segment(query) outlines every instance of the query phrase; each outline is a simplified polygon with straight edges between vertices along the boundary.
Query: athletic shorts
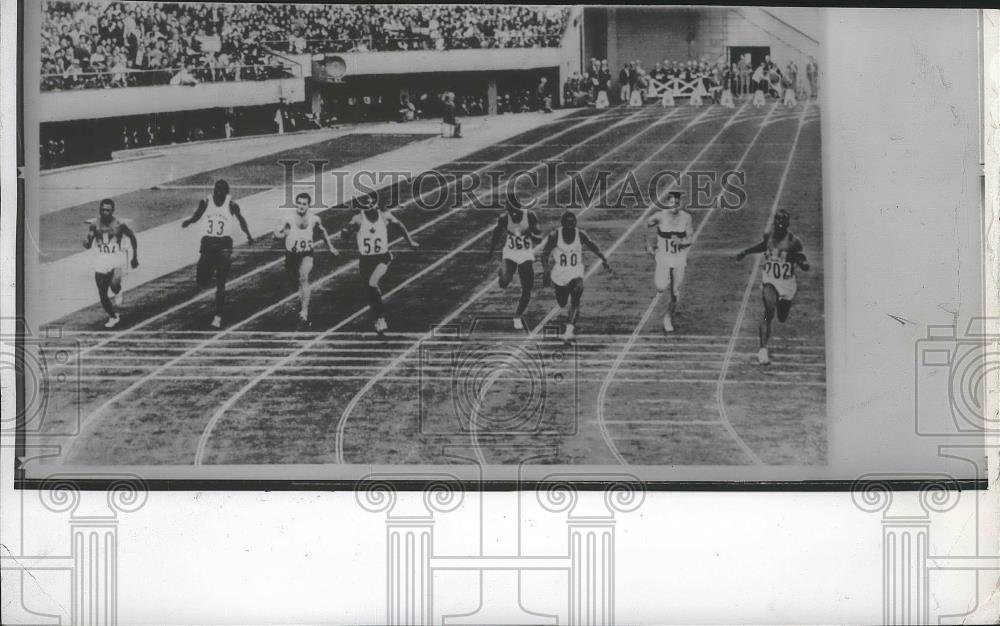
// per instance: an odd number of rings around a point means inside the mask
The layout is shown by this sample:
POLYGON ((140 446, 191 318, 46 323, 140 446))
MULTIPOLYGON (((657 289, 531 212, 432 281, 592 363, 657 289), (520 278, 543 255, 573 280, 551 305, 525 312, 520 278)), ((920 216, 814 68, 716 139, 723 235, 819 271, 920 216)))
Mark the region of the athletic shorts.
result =
POLYGON ((557 302, 561 307, 566 306, 573 292, 576 291, 582 294, 583 286, 583 279, 579 277, 572 279, 564 285, 553 283, 557 302))
POLYGON ((226 250, 232 251, 233 246, 233 242, 232 238, 228 236, 220 237, 215 237, 205 236, 201 238, 200 251, 201 254, 210 254, 226 250))
POLYGON ((124 252, 116 254, 98 254, 94 262, 94 270, 95 274, 105 274, 110 273, 118 269, 124 269, 127 265, 127 258, 124 252))
POLYGON ((528 262, 533 262, 535 258, 534 248, 515 250, 511 250, 510 248, 504 247, 502 255, 502 259, 506 261, 511 261, 518 265, 528 262))
POLYGON ((687 261, 687 251, 686 249, 679 252, 671 253, 661 249, 657 249, 655 253, 655 260, 657 267, 671 268, 686 267, 687 261))
POLYGON ((315 257, 314 251, 309 250, 307 251, 286 251, 285 256, 285 267, 287 271, 293 274, 298 274, 302 260, 307 257, 315 257))
POLYGON ((797 281, 794 279, 778 280, 767 280, 763 281, 764 285, 770 284, 770 285, 774 286, 778 294, 779 299, 784 300, 792 300, 797 292, 797 281))
POLYGON ((199 285, 206 286, 214 275, 218 274, 223 281, 230 270, 233 243, 231 237, 210 237, 206 236, 201 239, 200 255, 196 270, 196 280, 199 285))

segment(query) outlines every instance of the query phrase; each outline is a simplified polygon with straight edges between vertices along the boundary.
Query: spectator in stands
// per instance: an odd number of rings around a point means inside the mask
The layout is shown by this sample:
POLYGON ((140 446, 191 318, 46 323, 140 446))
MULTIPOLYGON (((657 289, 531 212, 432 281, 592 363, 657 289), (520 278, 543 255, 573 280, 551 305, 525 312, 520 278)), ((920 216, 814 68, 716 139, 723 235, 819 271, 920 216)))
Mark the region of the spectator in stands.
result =
POLYGON ((552 113, 551 103, 552 101, 549 91, 546 77, 541 77, 538 85, 535 90, 535 105, 536 109, 546 113, 552 113))
POLYGON ((661 62, 657 61, 655 64, 653 69, 650 74, 650 78, 654 80, 659 83, 663 83, 665 79, 665 72, 661 62))
POLYGON ((754 71, 751 77, 752 87, 752 91, 756 94, 757 90, 762 92, 766 91, 765 80, 766 78, 767 62, 763 60, 754 71))
POLYGON ((809 89, 809 97, 814 98, 818 97, 818 66, 814 58, 810 57, 809 61, 806 66, 806 73, 809 89))
POLYGON ((578 79, 575 71, 565 82, 563 86, 563 95, 562 99, 564 107, 572 107, 577 106, 576 101, 576 92, 578 79))
MULTIPOLYGON (((214 79, 214 68, 226 68, 235 57, 247 66, 264 66, 241 72, 240 79, 261 79, 270 77, 279 67, 265 47, 311 53, 356 50, 433 49, 558 46, 570 11, 565 7, 536 7, 517 5, 332 5, 298 6, 286 4, 223 4, 147 3, 119 0, 99 4, 80 0, 49 0, 43 12, 42 54, 43 67, 51 71, 57 49, 66 58, 78 58, 85 69, 99 43, 122 48, 129 69, 162 68, 175 71, 183 64, 205 71, 203 79, 214 79)), ((62 88, 60 81, 43 80, 43 88, 62 88)), ((75 81, 69 87, 84 86, 75 81)), ((224 76, 233 80, 231 71, 224 76)))
POLYGON ((646 88, 648 86, 645 73, 643 70, 636 68, 633 81, 631 88, 631 93, 629 102, 629 106, 642 106, 646 88))
POLYGON ((443 106, 443 114, 442 121, 444 125, 450 126, 452 130, 451 137, 456 138, 461 138, 461 126, 456 117, 456 109, 454 101, 454 94, 449 92, 445 94, 443 106))
POLYGON ((797 66, 793 60, 790 60, 786 66, 785 77, 789 85, 792 89, 797 91, 798 87, 798 70, 797 66))
POLYGON ((624 64, 619 74, 619 81, 620 87, 619 98, 621 103, 627 105, 630 99, 631 89, 631 68, 630 64, 624 64))
POLYGON ((185 64, 172 78, 169 84, 174 86, 178 85, 193 86, 198 84, 198 82, 185 64))
POLYGON ((126 86, 126 80, 129 69, 128 71, 125 56, 120 53, 115 56, 114 61, 109 69, 111 77, 110 80, 110 86, 115 87, 122 87, 126 86))
POLYGON ((409 94, 403 92, 400 96, 400 105, 399 110, 401 122, 411 121, 415 119, 416 113, 416 109, 409 98, 409 94))
POLYGON ((599 90, 603 90, 610 94, 611 88, 612 77, 610 68, 606 59, 601 60, 599 69, 597 74, 599 85, 599 90))

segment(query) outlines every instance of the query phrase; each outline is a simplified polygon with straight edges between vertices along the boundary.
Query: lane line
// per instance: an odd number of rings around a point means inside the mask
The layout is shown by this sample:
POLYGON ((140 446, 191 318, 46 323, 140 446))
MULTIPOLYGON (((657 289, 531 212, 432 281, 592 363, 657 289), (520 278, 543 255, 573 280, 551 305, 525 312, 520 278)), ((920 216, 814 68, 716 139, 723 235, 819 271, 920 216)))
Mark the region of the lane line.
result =
MULTIPOLYGON (((657 383, 716 385, 718 379, 684 378, 626 378, 619 376, 616 380, 620 383, 638 384, 657 383)), ((825 387, 827 383, 819 381, 769 380, 730 380, 726 384, 733 385, 797 385, 815 387, 825 387)), ((235 381, 251 379, 254 374, 218 376, 191 375, 186 376, 162 376, 158 380, 174 382, 215 380, 222 381, 230 380, 235 381)), ((386 375, 381 379, 401 382, 430 381, 450 381, 455 378, 451 376, 398 376, 386 375)), ((272 379, 278 381, 330 381, 330 376, 287 374, 279 374, 272 379)), ((121 381, 134 380, 136 376, 120 375, 81 376, 79 380, 94 381, 120 380, 121 381)), ((369 376, 338 376, 336 380, 368 380, 369 376)), ((580 382, 598 382, 605 379, 602 376, 592 378, 578 378, 580 382)), ((637 402, 658 402, 658 400, 641 399, 637 402)))
MULTIPOLYGON (((364 385, 352 398, 343 411, 338 421, 335 439, 335 463, 344 464, 344 435, 348 420, 362 397, 400 363, 422 343, 419 339, 398 357, 389 363, 364 385)), ((448 315, 439 325, 447 325, 469 306, 495 287, 496 279, 491 277, 472 297, 448 315)), ((678 137, 697 124, 710 110, 710 109, 692 119, 664 144, 654 155, 664 149, 678 137)), ((633 138, 621 144, 614 150, 605 155, 610 156, 626 145, 630 145, 633 138)), ((426 333, 425 338, 431 338, 431 333, 426 333)), ((624 184, 624 179, 615 185, 624 184)), ((600 158, 593 163, 601 162, 600 158)))
MULTIPOLYGON (((215 427, 227 411, 252 388, 326 336, 325 331, 302 347, 293 352, 253 379, 225 401, 213 414, 200 436, 195 457, 195 465, 202 464, 209 439, 215 427)), ((496 227, 492 224, 466 240, 465 242, 431 265, 418 272, 386 294, 385 299, 432 271, 460 252, 491 232, 496 227)), ((631 140, 673 120, 674 111, 655 119, 655 121, 619 143, 620 147, 628 144, 631 140)), ((368 311, 369 306, 365 306, 349 317, 327 331, 334 332, 356 318, 368 311)), ((595 137, 591 137, 565 152, 587 145, 595 137)), ((549 189, 541 189, 531 197, 536 198, 548 193, 549 189)), ((567 177, 556 186, 556 191, 563 185, 573 181, 567 177)), ((601 160, 592 162, 591 167, 596 166, 601 160)), ((475 298, 479 297, 481 291, 476 294, 475 298)), ((468 300, 464 306, 472 303, 468 300)), ((615 125, 605 130, 610 131, 615 125)), ((625 119, 631 120, 633 115, 625 119)), ((441 324, 448 324, 447 320, 441 324)))
MULTIPOLYGON (((616 373, 628 353, 632 348, 656 309, 663 295, 663 292, 657 292, 651 300, 622 351, 619 354, 602 384, 598 395, 596 408, 598 425, 605 443, 619 464, 627 465, 628 463, 614 442, 606 425, 605 402, 607 393, 615 378, 616 373)), ((743 165, 763 131, 768 125, 768 120, 777 108, 776 102, 764 118, 734 169, 739 170, 743 165)), ((709 211, 701 221, 692 237, 692 248, 706 225, 714 214, 714 209, 709 211)), ((748 448, 744 451, 749 453, 752 458, 756 458, 748 448)), ((716 197, 721 196, 721 189, 716 197)))
MULTIPOLYGON (((755 260, 742 299, 739 311, 729 341, 721 372, 718 379, 716 389, 716 401, 720 417, 725 424, 727 430, 739 443, 757 465, 764 464, 749 448, 736 431, 731 422, 725 407, 724 394, 724 387, 726 380, 726 375, 736 347, 736 339, 740 332, 749 300, 753 290, 761 263, 761 255, 755 255, 755 260)), ((774 200, 768 216, 767 225, 771 223, 781 203, 782 196, 801 135, 806 114, 810 109, 810 103, 806 102, 800 115, 793 144, 789 152, 774 200)))

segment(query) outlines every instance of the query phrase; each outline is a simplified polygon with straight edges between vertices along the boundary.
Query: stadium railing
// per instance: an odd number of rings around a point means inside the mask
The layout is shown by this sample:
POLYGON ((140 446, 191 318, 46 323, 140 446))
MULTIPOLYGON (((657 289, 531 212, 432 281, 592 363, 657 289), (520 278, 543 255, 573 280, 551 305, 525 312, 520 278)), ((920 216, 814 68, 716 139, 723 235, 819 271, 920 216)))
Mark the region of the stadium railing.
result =
MULTIPOLYGON (((41 91, 49 91, 106 88, 122 88, 134 86, 156 86, 169 85, 174 78, 183 68, 165 68, 161 69, 130 69, 115 71, 45 74, 41 75, 41 91)), ((300 64, 283 61, 278 63, 216 67, 200 67, 188 68, 189 73, 197 83, 210 83, 289 78, 303 75, 300 64)))
POLYGON ((373 51, 384 52, 414 50, 442 50, 527 48, 540 47, 560 47, 563 35, 561 31, 555 34, 531 35, 525 36, 517 35, 494 37, 446 38, 442 47, 437 44, 438 39, 425 35, 331 39, 291 38, 261 41, 269 49, 290 53, 340 53, 373 51), (300 41, 303 45, 295 45, 300 41))

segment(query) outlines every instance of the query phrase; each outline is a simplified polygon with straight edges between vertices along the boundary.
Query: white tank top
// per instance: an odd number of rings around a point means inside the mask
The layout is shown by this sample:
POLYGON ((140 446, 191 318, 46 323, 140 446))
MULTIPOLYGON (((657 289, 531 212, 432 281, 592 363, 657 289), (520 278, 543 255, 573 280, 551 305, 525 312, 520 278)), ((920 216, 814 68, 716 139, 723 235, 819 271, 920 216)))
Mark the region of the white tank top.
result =
POLYGON ((109 226, 105 226, 97 222, 97 232, 92 245, 94 252, 94 270, 100 272, 107 272, 114 268, 124 266, 127 261, 130 247, 126 248, 126 239, 120 236, 120 227, 116 221, 109 226))
POLYGON ((775 242, 771 234, 767 232, 767 248, 763 254, 764 261, 762 272, 762 283, 781 284, 787 282, 794 282, 796 278, 795 272, 796 266, 787 257, 787 252, 793 244, 794 238, 790 231, 781 242, 775 242))
POLYGON ((363 256, 372 256, 386 254, 388 251, 388 244, 387 223, 380 212, 375 222, 370 222, 362 211, 360 215, 360 220, 361 226, 356 235, 359 253, 363 256))
POLYGON ((513 222, 508 215, 507 226, 507 238, 503 250, 503 258, 513 260, 519 262, 523 262, 534 258, 534 243, 532 238, 528 234, 530 231, 530 223, 527 211, 522 211, 522 219, 518 222, 513 222))
POLYGON ((118 225, 113 223, 111 227, 97 226, 97 236, 95 237, 93 246, 99 255, 110 256, 121 254, 123 250, 122 240, 118 235, 118 225))
POLYGON ((657 250, 671 254, 680 254, 686 252, 686 248, 679 248, 677 244, 686 236, 687 231, 691 224, 691 215, 682 209, 676 216, 669 211, 664 209, 659 212, 657 227, 658 234, 657 243, 657 250))
POLYGON ((314 238, 315 227, 319 221, 318 215, 308 214, 305 227, 301 227, 298 215, 291 218, 288 222, 289 228, 285 236, 285 246, 287 251, 292 252, 305 252, 312 251, 315 243, 314 238))
POLYGON ((206 212, 203 217, 203 222, 205 226, 204 236, 220 238, 232 236, 231 222, 233 217, 230 208, 231 197, 228 194, 221 206, 216 206, 211 195, 206 198, 207 204, 206 212))
POLYGON ((572 243, 568 243, 564 240, 562 227, 556 230, 556 246, 553 252, 554 262, 551 272, 551 277, 554 283, 563 286, 572 280, 584 276, 584 267, 582 255, 581 236, 582 231, 577 229, 572 243))

